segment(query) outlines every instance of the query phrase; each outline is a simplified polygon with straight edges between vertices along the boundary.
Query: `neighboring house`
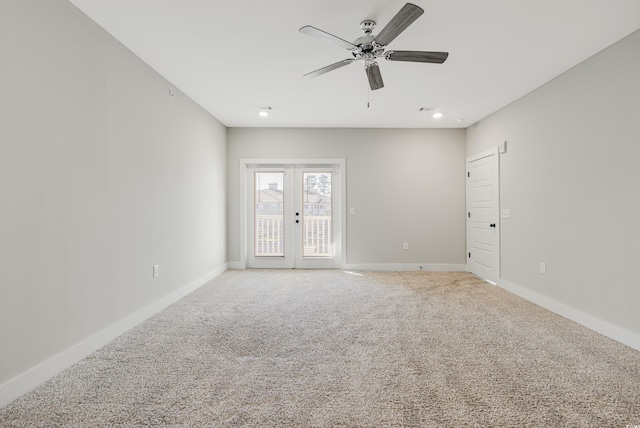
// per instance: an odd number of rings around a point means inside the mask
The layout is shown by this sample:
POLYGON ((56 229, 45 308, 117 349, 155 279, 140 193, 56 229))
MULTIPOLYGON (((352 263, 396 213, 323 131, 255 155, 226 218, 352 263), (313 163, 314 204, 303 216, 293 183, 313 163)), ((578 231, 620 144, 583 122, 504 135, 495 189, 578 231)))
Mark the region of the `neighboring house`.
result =
POLYGON ((305 191, 304 204, 304 212, 305 216, 331 216, 331 195, 324 195, 320 194, 317 190, 312 190, 310 191, 305 191))
MULTIPOLYGON (((278 183, 273 182, 268 184, 268 188, 261 189, 256 192, 256 213, 263 216, 282 215, 284 199, 283 191, 279 188, 278 183)), ((321 194, 319 189, 304 189, 304 216, 330 216, 332 203, 330 191, 328 194, 321 194)))
POLYGON ((283 207, 284 195, 282 190, 278 189, 278 183, 269 183, 267 188, 256 191, 256 214, 267 216, 279 215, 283 215, 283 207))

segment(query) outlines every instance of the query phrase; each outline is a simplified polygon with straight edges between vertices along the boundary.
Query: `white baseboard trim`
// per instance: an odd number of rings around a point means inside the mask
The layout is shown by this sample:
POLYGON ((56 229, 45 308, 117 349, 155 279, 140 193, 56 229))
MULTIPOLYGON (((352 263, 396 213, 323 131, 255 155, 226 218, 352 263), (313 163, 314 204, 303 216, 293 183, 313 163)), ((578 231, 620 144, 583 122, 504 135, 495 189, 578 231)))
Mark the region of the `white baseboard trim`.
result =
POLYGON ((186 284, 180 288, 97 333, 85 339, 0 385, 0 408, 4 407, 13 401, 79 361, 95 351, 101 348, 122 334, 156 314, 227 270, 229 265, 225 264, 186 284))
POLYGON ((527 300, 570 320, 630 347, 640 351, 640 334, 631 331, 606 321, 545 296, 523 287, 503 280, 498 280, 497 285, 506 290, 527 300))
POLYGON ((403 263, 364 263, 360 264, 346 264, 341 268, 344 270, 379 271, 419 271, 442 272, 466 272, 467 268, 467 264, 437 264, 403 263))
POLYGON ((246 268, 244 264, 240 262, 229 262, 228 264, 228 268, 234 270, 242 270, 246 268))
MULTIPOLYGON (((454 264, 402 263, 361 263, 359 264, 344 264, 338 269, 345 270, 378 271, 419 271, 444 272, 463 272, 467 271, 467 264, 454 264)), ((246 266, 239 262, 229 262, 228 265, 229 269, 238 270, 246 269, 246 266)))

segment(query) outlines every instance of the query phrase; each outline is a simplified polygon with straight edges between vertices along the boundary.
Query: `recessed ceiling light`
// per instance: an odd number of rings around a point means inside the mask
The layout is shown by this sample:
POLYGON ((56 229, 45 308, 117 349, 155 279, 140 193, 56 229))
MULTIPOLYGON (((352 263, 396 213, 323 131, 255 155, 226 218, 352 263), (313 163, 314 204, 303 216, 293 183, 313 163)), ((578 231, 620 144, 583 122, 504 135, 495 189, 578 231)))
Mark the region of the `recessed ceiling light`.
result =
POLYGON ((261 117, 266 117, 270 114, 269 113, 273 108, 270 106, 260 106, 259 109, 258 115, 261 117))
POLYGON ((439 111, 437 111, 433 113, 432 117, 438 119, 443 117, 443 113, 439 111))

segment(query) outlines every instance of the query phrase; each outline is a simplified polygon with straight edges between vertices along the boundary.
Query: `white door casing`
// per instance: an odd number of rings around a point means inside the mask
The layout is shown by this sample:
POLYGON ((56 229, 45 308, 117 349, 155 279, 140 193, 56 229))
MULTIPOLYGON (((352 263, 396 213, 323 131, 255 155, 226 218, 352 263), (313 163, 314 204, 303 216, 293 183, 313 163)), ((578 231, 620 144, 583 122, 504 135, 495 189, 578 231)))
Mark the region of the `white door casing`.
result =
POLYGON ((496 148, 471 157, 467 158, 467 241, 468 270, 472 273, 489 281, 496 283, 500 276, 500 233, 499 200, 499 152, 496 148))

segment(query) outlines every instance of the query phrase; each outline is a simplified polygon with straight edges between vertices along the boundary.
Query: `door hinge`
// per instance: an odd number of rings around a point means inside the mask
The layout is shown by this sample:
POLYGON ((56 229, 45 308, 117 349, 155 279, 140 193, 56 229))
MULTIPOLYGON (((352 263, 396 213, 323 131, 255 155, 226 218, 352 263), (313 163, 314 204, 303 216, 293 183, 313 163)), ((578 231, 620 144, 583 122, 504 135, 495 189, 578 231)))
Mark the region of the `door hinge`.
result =
POLYGON ((467 173, 468 178, 470 178, 470 172, 467 173))
POLYGON ((470 212, 468 212, 468 218, 470 218, 470 212))
POLYGON ((471 257, 471 253, 469 251, 468 255, 469 259, 471 257))

